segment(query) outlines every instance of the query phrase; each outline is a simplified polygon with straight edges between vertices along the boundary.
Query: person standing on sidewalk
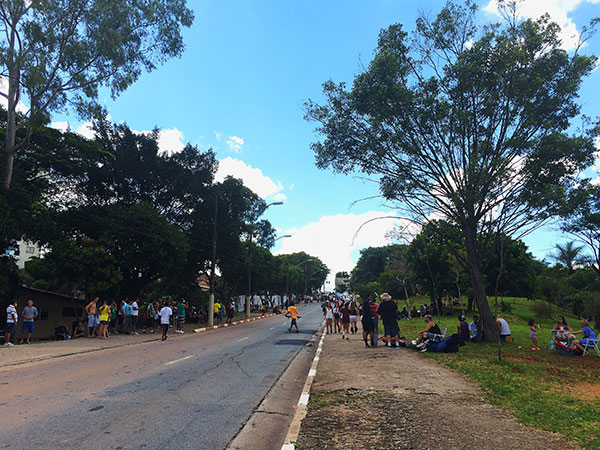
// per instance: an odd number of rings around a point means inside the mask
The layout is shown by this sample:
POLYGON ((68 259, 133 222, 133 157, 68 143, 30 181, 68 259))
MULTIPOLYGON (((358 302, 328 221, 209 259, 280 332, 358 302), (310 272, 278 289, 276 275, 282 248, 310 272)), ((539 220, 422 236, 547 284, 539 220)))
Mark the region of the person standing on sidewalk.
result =
POLYGON ((14 336, 15 327, 18 320, 18 316, 16 308, 17 304, 16 300, 13 300, 6 309, 7 321, 5 333, 5 340, 4 346, 13 348, 14 344, 10 342, 12 336, 14 336))
POLYGON ((377 311, 379 307, 378 303, 374 300, 372 295, 369 295, 368 299, 369 298, 371 306, 372 313, 373 329, 373 334, 371 340, 371 344, 374 348, 378 346, 378 328, 379 316, 377 311))
POLYGON ((342 327, 342 339, 346 339, 349 340, 350 313, 349 302, 345 302, 340 309, 340 319, 342 327))
POLYGON ((378 313, 382 320, 384 327, 384 340, 389 348, 391 347, 393 342, 395 347, 399 346, 398 342, 399 326, 398 328, 397 318, 398 312, 397 305, 392 301, 391 296, 387 293, 383 293, 381 296, 382 302, 378 308, 378 313))
POLYGON ((131 324, 132 334, 137 336, 138 335, 139 335, 137 331, 137 326, 139 314, 139 309, 138 298, 136 298, 132 301, 131 306, 131 324))
POLYGON ((99 298, 95 297, 85 308, 87 314, 88 324, 88 337, 93 337, 94 333, 95 326, 96 320, 97 305, 99 298))
POLYGON ((21 334, 20 344, 23 344, 24 338, 25 333, 27 333, 27 338, 26 343, 30 344, 31 335, 34 331, 34 320, 38 315, 38 310, 33 305, 33 300, 29 299, 27 305, 22 312, 23 320, 21 334))
POLYGON ((361 310, 362 314, 361 320, 363 329, 363 338, 366 347, 369 347, 368 339, 370 339, 372 343, 374 339, 374 325, 373 314, 371 306, 370 295, 369 298, 364 301, 361 306, 361 310))
POLYGON ((162 332, 162 336, 161 341, 165 341, 167 338, 169 327, 170 318, 172 314, 172 310, 166 301, 160 311, 162 332))
POLYGON ((108 339, 108 326, 110 318, 111 308, 107 304, 106 300, 104 300, 102 305, 99 309, 99 323, 100 323, 99 327, 98 338, 103 339, 108 339))
POLYGON ((180 334, 184 334, 184 330, 183 329, 185 322, 185 312, 187 308, 187 305, 184 300, 180 299, 177 304, 176 306, 177 314, 177 318, 176 333, 180 334))

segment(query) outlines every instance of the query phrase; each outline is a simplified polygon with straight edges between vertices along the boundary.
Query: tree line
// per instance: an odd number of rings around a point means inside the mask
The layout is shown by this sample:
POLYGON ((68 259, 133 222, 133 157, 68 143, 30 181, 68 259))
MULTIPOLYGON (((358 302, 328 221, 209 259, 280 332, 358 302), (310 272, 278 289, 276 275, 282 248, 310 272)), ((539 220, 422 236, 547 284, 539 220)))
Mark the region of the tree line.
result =
MULTIPOLYGON (((252 281, 252 293, 304 294, 322 286, 328 271, 319 259, 304 253, 274 256, 270 251, 275 239, 275 231, 269 222, 260 218, 267 204, 238 179, 229 176, 221 182, 214 182, 218 164, 213 150, 203 151, 189 144, 179 153, 160 152, 158 144, 159 130, 147 134, 134 132, 126 125, 104 121, 96 123, 96 137, 90 140, 70 131, 63 132, 46 126, 37 126, 31 131, 27 146, 15 158, 11 189, 0 193, 0 246, 5 249, 22 239, 38 243, 45 251, 44 257, 31 259, 21 273, 17 271, 14 258, 0 258, 5 297, 17 283, 70 295, 121 297, 144 296, 155 298, 174 294, 201 303, 207 295, 199 288, 199 276, 206 274, 210 278, 214 242, 217 273, 214 290, 222 299, 247 293, 249 269, 252 281)), ((0 120, 5 131, 6 111, 0 110, 0 120)))

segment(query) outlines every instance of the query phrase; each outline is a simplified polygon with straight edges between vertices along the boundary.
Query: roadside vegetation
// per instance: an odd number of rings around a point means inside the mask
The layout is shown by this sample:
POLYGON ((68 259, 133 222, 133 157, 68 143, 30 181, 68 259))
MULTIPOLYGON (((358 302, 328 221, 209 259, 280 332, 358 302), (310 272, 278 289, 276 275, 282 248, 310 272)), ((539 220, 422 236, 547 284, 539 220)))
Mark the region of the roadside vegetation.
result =
MULTIPOLYGON (((498 344, 494 342, 468 343, 455 354, 443 354, 425 353, 423 355, 460 372, 468 379, 477 383, 491 403, 514 414, 518 421, 525 425, 561 434, 565 439, 574 441, 586 449, 600 448, 600 359, 593 353, 585 357, 560 356, 556 351, 548 349, 556 315, 564 315, 574 330, 579 329, 579 319, 567 311, 546 303, 552 315, 534 313, 536 302, 522 298, 504 298, 505 308, 511 311, 503 314, 510 326, 514 343, 502 343, 502 361, 498 361, 498 344), (541 327, 538 332, 540 351, 531 352, 528 322, 532 317, 541 327)), ((418 317, 409 321, 400 321, 401 335, 414 339, 418 331, 424 328, 424 321, 418 317)), ((453 307, 456 314, 434 318, 441 328, 448 327, 447 335, 455 333, 461 308, 453 307)), ((411 297, 411 304, 419 305, 428 301, 426 297, 411 297)), ((493 299, 489 304, 494 309, 493 299)), ((471 317, 467 314, 467 320, 471 322, 471 317)), ((399 302, 400 309, 405 302, 399 302)))

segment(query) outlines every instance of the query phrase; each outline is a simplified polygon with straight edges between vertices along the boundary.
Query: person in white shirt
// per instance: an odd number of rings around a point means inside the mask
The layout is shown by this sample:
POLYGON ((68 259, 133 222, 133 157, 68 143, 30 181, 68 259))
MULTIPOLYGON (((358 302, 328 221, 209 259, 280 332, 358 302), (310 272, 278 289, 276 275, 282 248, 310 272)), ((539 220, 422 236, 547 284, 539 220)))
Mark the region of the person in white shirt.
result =
POLYGON ((173 313, 172 309, 169 307, 167 303, 164 303, 162 308, 160 311, 161 324, 162 328, 163 331, 161 340, 163 341, 167 339, 167 336, 169 328, 169 324, 170 318, 173 313))
POLYGON ((509 326, 507 322, 502 316, 498 316, 496 323, 498 328, 499 333, 501 341, 506 341, 510 339, 508 339, 511 335, 511 331, 509 326))
POLYGON ((15 327, 18 320, 18 316, 16 308, 17 304, 16 299, 11 303, 10 303, 6 310, 7 320, 7 325, 6 325, 4 346, 11 347, 15 345, 10 342, 11 337, 14 333, 15 327))
POLYGON ((131 305, 132 309, 131 314, 131 324, 132 334, 135 335, 139 335, 136 328, 138 320, 139 312, 138 300, 139 299, 135 298, 131 305))

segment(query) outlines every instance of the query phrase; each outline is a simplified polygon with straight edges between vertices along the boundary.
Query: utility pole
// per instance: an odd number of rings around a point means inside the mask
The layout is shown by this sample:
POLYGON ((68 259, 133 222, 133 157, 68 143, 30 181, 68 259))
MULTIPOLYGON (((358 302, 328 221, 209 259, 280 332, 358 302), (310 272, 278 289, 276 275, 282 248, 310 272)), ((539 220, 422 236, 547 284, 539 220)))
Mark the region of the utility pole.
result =
POLYGON ((246 298, 245 305, 245 315, 247 318, 250 317, 250 310, 251 306, 250 305, 252 292, 251 290, 252 260, 252 248, 253 230, 251 230, 249 239, 248 256, 248 294, 246 298))
MULTIPOLYGON (((248 253, 248 294, 246 298, 245 307, 245 315, 248 319, 250 316, 250 303, 252 292, 251 276, 252 266, 252 244, 254 229, 254 223, 252 223, 250 227, 250 231, 248 253)), ((258 212, 256 216, 256 220, 265 212, 265 210, 271 206, 278 205, 282 205, 284 202, 278 201, 264 205, 258 212)))
POLYGON ((214 210, 213 231, 212 255, 211 266, 210 289, 209 301, 208 314, 208 322, 209 326, 213 326, 214 320, 214 306, 215 278, 216 261, 217 239, 217 226, 218 204, 218 192, 215 196, 215 206, 214 210))

